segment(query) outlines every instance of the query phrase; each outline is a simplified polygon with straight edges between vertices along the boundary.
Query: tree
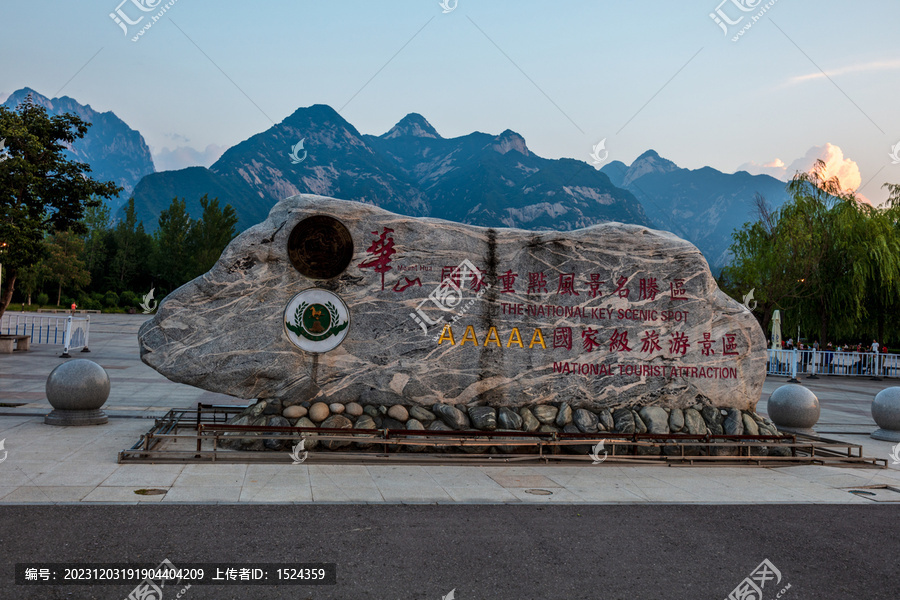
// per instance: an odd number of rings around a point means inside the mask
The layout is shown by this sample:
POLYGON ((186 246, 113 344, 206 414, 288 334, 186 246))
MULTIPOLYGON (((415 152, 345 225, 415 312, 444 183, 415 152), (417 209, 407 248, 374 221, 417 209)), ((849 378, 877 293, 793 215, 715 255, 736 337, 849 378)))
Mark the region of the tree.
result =
POLYGON ((79 288, 86 286, 90 281, 90 273, 81 257, 84 251, 84 244, 81 238, 73 233, 67 231, 54 233, 48 240, 47 245, 48 250, 45 265, 50 279, 58 283, 57 307, 60 303, 62 287, 73 285, 79 288))
POLYGON ((147 264, 153 253, 152 237, 144 231, 143 222, 137 222, 134 198, 130 198, 124 209, 125 219, 118 221, 114 229, 108 233, 106 246, 110 255, 109 270, 107 281, 107 286, 122 291, 133 288, 138 280, 147 270, 147 264))
POLYGON ((156 242, 156 255, 154 260, 155 272, 165 289, 170 292, 187 281, 191 270, 191 263, 189 251, 189 237, 193 224, 186 210, 186 202, 175 197, 169 207, 161 212, 154 238, 156 242))
POLYGON ((4 139, 7 151, 5 159, 0 164, 0 259, 4 269, 4 284, 0 291, 0 318, 4 313, 12 298, 19 270, 37 263, 46 254, 42 241, 46 234, 56 231, 84 232, 81 221, 85 207, 97 205, 103 199, 114 197, 122 189, 112 182, 99 182, 90 177, 90 165, 73 161, 65 157, 66 149, 86 134, 89 124, 73 114, 49 116, 44 108, 35 104, 29 96, 13 110, 0 106, 0 139, 4 139))
POLYGON ((202 217, 194 224, 190 234, 190 249, 194 262, 191 278, 198 276, 208 271, 216 262, 224 249, 235 236, 235 227, 238 221, 235 211, 230 205, 226 205, 223 210, 219 208, 218 199, 209 200, 205 193, 200 201, 203 211, 202 217))
POLYGON ((105 254, 105 244, 104 240, 105 234, 109 228, 110 218, 110 208, 104 203, 99 205, 87 207, 84 213, 83 223, 86 230, 84 238, 85 253, 84 257, 87 269, 92 273, 104 262, 105 254))

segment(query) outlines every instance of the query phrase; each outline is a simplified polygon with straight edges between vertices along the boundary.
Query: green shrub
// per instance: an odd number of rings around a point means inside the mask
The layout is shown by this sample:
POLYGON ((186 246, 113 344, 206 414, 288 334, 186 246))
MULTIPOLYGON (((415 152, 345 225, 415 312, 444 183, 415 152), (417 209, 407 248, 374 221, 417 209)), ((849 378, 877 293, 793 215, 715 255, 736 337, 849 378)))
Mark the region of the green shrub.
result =
POLYGON ((133 307, 138 305, 139 301, 137 295, 131 291, 127 290, 123 291, 119 298, 120 305, 124 307, 133 307))
POLYGON ((45 293, 41 293, 37 295, 36 300, 38 305, 45 306, 49 304, 49 296, 45 293))
POLYGON ((107 307, 114 308, 118 307, 120 299, 118 295, 114 291, 110 290, 105 295, 104 299, 104 303, 107 307))

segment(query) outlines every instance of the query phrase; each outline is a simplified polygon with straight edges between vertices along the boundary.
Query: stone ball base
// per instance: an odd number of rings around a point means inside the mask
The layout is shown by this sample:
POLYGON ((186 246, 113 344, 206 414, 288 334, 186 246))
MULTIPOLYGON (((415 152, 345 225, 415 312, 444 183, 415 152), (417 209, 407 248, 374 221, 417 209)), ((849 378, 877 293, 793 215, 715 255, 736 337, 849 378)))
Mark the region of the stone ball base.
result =
MULTIPOLYGON (((278 427, 460 431, 498 431, 521 432, 524 440, 530 432, 554 432, 596 434, 602 436, 604 432, 623 434, 672 434, 673 438, 683 435, 780 435, 772 421, 754 412, 699 404, 684 408, 665 408, 654 406, 638 406, 597 409, 573 408, 566 403, 537 405, 516 409, 475 405, 452 405, 439 403, 430 406, 376 405, 352 402, 345 405, 271 399, 260 400, 229 420, 227 424, 278 427)), ((452 452, 517 454, 537 451, 535 447, 516 444, 517 437, 511 437, 504 445, 498 438, 496 446, 467 446, 429 447, 412 444, 399 447, 405 452, 452 452)), ((220 448, 251 451, 273 450, 277 451, 290 450, 292 441, 245 438, 222 441, 220 448)), ((314 434, 304 434, 305 450, 342 448, 381 451, 382 446, 361 439, 357 442, 319 442, 314 434)), ((627 453, 633 449, 639 454, 678 455, 682 449, 674 445, 660 447, 618 446, 617 453, 627 453)), ((789 455, 790 451, 782 446, 753 448, 753 454, 762 456, 789 455)), ((555 446, 553 451, 583 454, 591 449, 588 445, 555 446)), ((736 448, 712 448, 712 455, 737 455, 736 448)), ((688 446, 685 454, 698 455, 702 451, 700 447, 688 446)))
POLYGON ((44 423, 49 425, 66 426, 100 425, 108 423, 108 417, 101 409, 83 410, 74 410, 56 409, 44 417, 44 423))
POLYGON ((880 428, 870 434, 870 437, 877 440, 893 442, 900 442, 900 431, 891 430, 880 428))
POLYGON ((792 384, 787 384, 776 389, 771 395, 767 404, 767 413, 772 420, 781 430, 814 435, 813 426, 818 422, 820 415, 820 405, 818 399, 812 391, 802 385, 792 384))

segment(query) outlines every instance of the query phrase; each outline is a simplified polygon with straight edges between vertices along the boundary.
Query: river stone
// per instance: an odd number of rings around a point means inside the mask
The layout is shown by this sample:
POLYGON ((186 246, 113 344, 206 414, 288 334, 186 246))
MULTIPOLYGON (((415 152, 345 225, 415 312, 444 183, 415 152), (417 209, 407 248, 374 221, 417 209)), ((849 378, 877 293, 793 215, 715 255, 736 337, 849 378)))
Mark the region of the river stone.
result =
MULTIPOLYGON (((424 425, 419 421, 415 419, 408 419, 405 424, 407 430, 425 431, 424 425)), ((418 444, 416 445, 407 445, 401 446, 405 451, 412 452, 421 452, 426 450, 426 446, 418 444)))
MULTIPOLYGON (((319 443, 317 435, 305 432, 300 434, 306 441, 304 447, 307 450, 311 450, 317 447, 319 443)), ((293 427, 308 428, 316 428, 316 424, 306 417, 301 417, 293 423, 293 427)))
POLYGON ((579 408, 574 411, 573 418, 574 423, 580 432, 585 433, 598 433, 599 417, 589 410, 579 408))
POLYGON ((643 434, 648 432, 648 428, 637 412, 632 410, 632 415, 635 426, 635 433, 639 434, 643 434))
POLYGON ((264 400, 260 400, 248 408, 247 414, 251 419, 255 419, 262 415, 264 411, 268 405, 268 402, 264 400))
POLYGON ((454 429, 445 424, 441 419, 431 422, 426 429, 434 431, 454 431, 454 429))
POLYGON ((612 414, 612 412, 608 409, 605 408, 598 412, 599 423, 601 430, 606 431, 613 431, 615 428, 614 420, 612 414))
POLYGON ((634 413, 629 409, 625 408, 615 409, 612 415, 615 423, 614 430, 618 433, 631 434, 635 433, 635 426, 634 413))
POLYGON ((692 408, 684 410, 684 416, 685 426, 683 432, 692 435, 705 435, 707 432, 707 426, 701 414, 696 410, 692 408))
POLYGON ((554 424, 559 410, 557 407, 549 405, 538 405, 533 408, 532 412, 536 419, 542 424, 554 424))
POLYGON ((471 420, 472 424, 476 429, 483 430, 495 430, 497 427, 497 420, 495 408, 484 406, 476 406, 468 408, 468 415, 471 420))
MULTIPOLYGON (((264 442, 264 448, 277 451, 282 450, 286 447, 291 445, 289 440, 277 439, 266 439, 264 442)), ((276 415, 268 417, 266 422, 266 426, 275 427, 291 427, 291 423, 285 418, 281 416, 276 415)))
POLYGON ((709 431, 714 435, 722 435, 724 432, 722 425, 723 418, 718 408, 710 406, 704 406, 701 412, 703 418, 709 431))
POLYGON ((409 418, 409 413, 405 406, 399 405, 394 405, 389 408, 387 414, 390 418, 394 419, 404 424, 409 418))
MULTIPOLYGON (((331 415, 320 424, 320 428, 324 429, 326 428, 349 429, 353 428, 353 423, 347 418, 342 415, 331 415)), ((323 447, 329 450, 334 450, 343 447, 349 446, 352 443, 348 441, 322 441, 323 447)))
MULTIPOLYGON (((377 429, 376 425, 372 417, 368 415, 360 415, 357 419, 353 427, 355 429, 377 429)), ((373 443, 357 441, 359 442, 355 442, 355 446, 362 449, 366 449, 372 447, 373 443)))
POLYGON ((446 425, 455 430, 467 430, 470 428, 468 416, 455 407, 445 404, 439 403, 433 405, 431 409, 446 425))
POLYGON ((563 427, 571 423, 573 418, 573 412, 570 406, 566 403, 561 403, 555 422, 558 427, 563 427))
POLYGON ((508 407, 500 407, 498 415, 498 425, 500 429, 507 430, 521 430, 523 426, 523 418, 508 407))
POLYGON ((741 411, 736 409, 726 409, 726 414, 723 421, 723 428, 726 435, 743 435, 744 431, 743 422, 743 417, 741 411))
POLYGON ((555 425, 547 424, 543 424, 539 427, 538 431, 543 432, 553 433, 561 431, 555 425))
POLYGON ((541 424, 530 409, 526 408, 523 408, 519 411, 523 421, 522 428, 525 432, 533 432, 538 430, 541 424))
POLYGON ((669 417, 663 409, 659 407, 649 406, 641 408, 639 415, 647 427, 647 432, 651 434, 665 434, 669 433, 668 421, 669 417))
POLYGON ((398 430, 405 430, 405 423, 389 417, 382 418, 381 428, 385 429, 398 430))
MULTIPOLYGON (((567 445, 563 446, 563 451, 570 454, 583 455, 589 454, 592 450, 592 446, 588 444, 577 444, 573 445, 567 445)), ((574 422, 565 425, 562 429, 563 433, 573 433, 578 434, 582 433, 574 422)))
POLYGON ((368 415, 374 418, 380 416, 380 412, 376 406, 372 405, 365 405, 363 409, 364 414, 368 415))
POLYGON ((427 409, 423 407, 417 405, 413 405, 409 410, 410 417, 415 419, 421 422, 429 422, 434 421, 437 417, 434 413, 427 409))
POLYGON ((363 407, 359 403, 351 402, 346 405, 345 409, 346 415, 353 417, 360 417, 363 413, 363 407))
POLYGON ((594 409, 632 405, 684 406, 700 397, 706 403, 743 408, 756 406, 765 377, 767 356, 765 335, 751 312, 719 290, 703 255, 696 247, 672 234, 635 225, 605 223, 567 232, 489 228, 395 214, 369 204, 305 194, 284 199, 272 207, 267 219, 241 233, 229 244, 210 271, 169 293, 139 332, 141 360, 173 381, 246 399, 305 397, 344 404, 364 398, 374 404, 465 404, 477 400, 493 407, 569 402, 575 407, 594 409), (349 326, 329 333, 320 348, 339 342, 333 349, 312 352, 293 345, 296 313, 284 314, 295 295, 311 288, 321 296, 332 292, 346 307, 350 318, 331 317, 349 326), (659 350, 642 352, 641 338, 653 331, 658 336, 659 350), (321 254, 330 270, 323 274, 308 267, 321 254))
POLYGON ((759 429, 758 425, 754 419, 747 414, 742 414, 742 421, 745 435, 759 435, 759 429))
POLYGON ((306 416, 309 410, 299 405, 293 405, 285 408, 282 414, 286 418, 291 419, 295 419, 306 416))
POLYGON ((330 408, 324 403, 318 402, 309 407, 308 418, 314 422, 319 423, 325 420, 330 415, 330 408))
POLYGON ((674 433, 680 432, 684 426, 684 414, 682 409, 678 408, 673 408, 670 412, 668 422, 670 431, 674 433))
POLYGON ((332 414, 343 414, 345 410, 345 405, 338 403, 332 403, 327 406, 332 414))

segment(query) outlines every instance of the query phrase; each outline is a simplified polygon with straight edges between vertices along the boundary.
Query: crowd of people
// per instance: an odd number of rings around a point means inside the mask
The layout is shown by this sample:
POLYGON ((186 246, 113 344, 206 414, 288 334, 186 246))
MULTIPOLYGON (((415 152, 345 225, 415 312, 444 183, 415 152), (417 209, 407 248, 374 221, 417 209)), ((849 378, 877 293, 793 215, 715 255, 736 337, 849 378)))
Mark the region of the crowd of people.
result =
MULTIPOLYGON (((821 351, 825 354, 820 361, 816 361, 826 373, 830 373, 836 367, 842 368, 849 372, 866 373, 875 375, 888 368, 884 356, 888 354, 888 346, 878 343, 874 338, 870 344, 857 343, 854 347, 854 344, 843 344, 833 345, 830 341, 822 348, 817 340, 810 345, 799 341, 795 344, 793 338, 781 342, 782 350, 810 350, 821 351), (835 361, 835 353, 856 353, 851 365, 846 359, 839 361, 835 361)), ((812 359, 812 354, 804 353, 797 363, 805 370, 812 359)))

